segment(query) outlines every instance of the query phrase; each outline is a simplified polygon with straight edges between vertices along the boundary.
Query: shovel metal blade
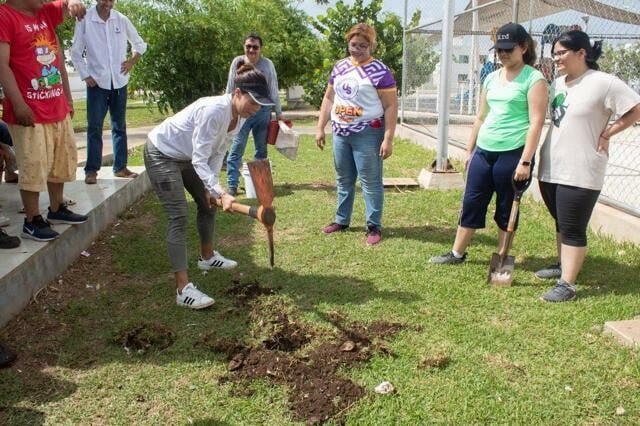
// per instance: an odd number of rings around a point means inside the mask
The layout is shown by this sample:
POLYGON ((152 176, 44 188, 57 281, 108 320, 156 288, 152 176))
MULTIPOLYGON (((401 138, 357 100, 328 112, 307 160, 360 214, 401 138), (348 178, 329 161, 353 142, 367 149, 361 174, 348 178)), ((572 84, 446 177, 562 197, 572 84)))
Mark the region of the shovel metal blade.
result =
POLYGON ((515 262, 515 256, 502 256, 497 253, 493 253, 490 263, 487 282, 496 286, 510 286, 513 279, 513 273, 515 262))

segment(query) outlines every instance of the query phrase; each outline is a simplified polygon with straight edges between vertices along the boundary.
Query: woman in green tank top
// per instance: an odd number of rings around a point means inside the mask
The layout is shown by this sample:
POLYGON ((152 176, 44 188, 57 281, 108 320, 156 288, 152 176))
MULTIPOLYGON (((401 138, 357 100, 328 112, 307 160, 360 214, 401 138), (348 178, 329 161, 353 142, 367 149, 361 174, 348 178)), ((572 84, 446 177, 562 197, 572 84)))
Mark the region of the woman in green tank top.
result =
POLYGON ((487 209, 492 197, 496 193, 496 210, 494 219, 499 229, 499 251, 506 242, 506 231, 514 194, 511 183, 512 175, 517 180, 527 180, 530 176, 534 157, 543 126, 548 97, 546 80, 540 72, 532 67, 536 59, 534 41, 520 24, 509 23, 501 27, 496 34, 495 48, 503 67, 489 74, 483 83, 480 106, 467 147, 467 159, 464 166, 467 171, 467 181, 455 240, 451 251, 443 255, 430 258, 430 262, 438 264, 458 264, 464 262, 468 245, 476 230, 484 228, 487 209))

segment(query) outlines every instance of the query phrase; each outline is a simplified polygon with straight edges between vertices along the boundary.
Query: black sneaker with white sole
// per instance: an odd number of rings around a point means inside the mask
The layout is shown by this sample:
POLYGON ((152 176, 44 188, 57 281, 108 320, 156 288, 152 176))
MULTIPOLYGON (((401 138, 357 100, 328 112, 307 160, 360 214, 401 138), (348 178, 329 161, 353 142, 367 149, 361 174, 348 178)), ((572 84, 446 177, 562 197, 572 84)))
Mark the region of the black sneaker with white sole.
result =
POLYGON ((73 212, 67 207, 63 204, 61 204, 56 212, 52 212, 50 207, 47 216, 48 221, 55 224, 80 224, 85 222, 88 220, 88 216, 78 214, 73 212))
POLYGON ((52 229, 49 222, 39 215, 33 217, 32 222, 27 222, 27 219, 25 218, 22 231, 22 237, 38 241, 45 242, 57 239, 60 234, 52 229))

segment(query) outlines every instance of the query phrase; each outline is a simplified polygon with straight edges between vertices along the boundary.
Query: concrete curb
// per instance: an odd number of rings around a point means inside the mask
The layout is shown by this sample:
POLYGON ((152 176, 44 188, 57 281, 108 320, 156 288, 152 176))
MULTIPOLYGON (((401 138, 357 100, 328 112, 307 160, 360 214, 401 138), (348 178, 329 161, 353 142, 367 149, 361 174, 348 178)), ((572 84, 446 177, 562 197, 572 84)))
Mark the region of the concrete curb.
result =
MULTIPOLYGON (((143 167, 130 168, 141 175, 137 179, 130 180, 108 177, 104 170, 100 173, 105 176, 100 179, 97 185, 88 186, 83 183, 84 171, 79 167, 77 174, 79 179, 67 185, 66 193, 76 196, 81 190, 84 194, 84 200, 78 199, 77 212, 88 212, 89 219, 87 223, 75 226, 65 225, 56 225, 55 229, 61 234, 57 240, 45 243, 23 240, 21 247, 15 250, 16 265, 7 272, 4 266, 5 273, 0 279, 0 328, 25 307, 36 293, 68 268, 102 231, 117 219, 118 215, 128 208, 150 189, 150 183, 143 167)), ((21 216, 16 215, 12 234, 20 234, 15 229, 21 229, 21 216)))

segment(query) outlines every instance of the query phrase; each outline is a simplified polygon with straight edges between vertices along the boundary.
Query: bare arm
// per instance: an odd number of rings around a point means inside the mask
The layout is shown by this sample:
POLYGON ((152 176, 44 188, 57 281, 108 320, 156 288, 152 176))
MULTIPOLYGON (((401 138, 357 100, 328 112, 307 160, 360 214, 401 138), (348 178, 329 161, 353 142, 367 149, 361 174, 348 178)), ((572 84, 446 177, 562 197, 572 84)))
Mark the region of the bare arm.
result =
POLYGON ((325 145, 325 133, 324 129, 326 125, 329 120, 334 100, 335 93, 332 85, 328 85, 322 102, 319 114, 316 131, 316 143, 318 147, 322 150, 325 145))
POLYGON ((625 130, 636 122, 640 121, 640 104, 637 104, 617 120, 604 130, 600 136, 597 152, 608 152, 609 143, 609 139, 613 136, 625 130))
POLYGON ((521 157, 520 162, 515 171, 515 180, 524 180, 528 179, 531 173, 531 163, 532 159, 535 154, 540 138, 548 104, 548 90, 545 80, 538 80, 530 89, 528 93, 528 99, 529 119, 530 125, 527 133, 525 145, 521 157), (530 165, 523 165, 523 162, 528 162, 530 165))
POLYGON ((34 126, 34 116, 32 111, 26 103, 19 90, 17 84, 13 70, 9 67, 10 49, 10 45, 4 42, 0 42, 0 84, 3 88, 4 93, 13 107, 14 113, 16 117, 17 124, 24 126, 34 126))
POLYGON ((68 15, 79 20, 83 19, 86 13, 86 7, 81 0, 63 0, 63 14, 64 16, 68 15))
POLYGON ((385 126, 385 132, 383 141, 380 150, 380 155, 384 160, 392 155, 393 147, 393 139, 395 134, 398 112, 397 92, 395 88, 392 90, 379 90, 378 93, 381 100, 384 112, 385 126))
POLYGON ((472 153, 475 148, 478 135, 481 127, 484 122, 489 111, 489 108, 486 97, 486 92, 482 89, 478 112, 475 119, 467 145, 466 152, 466 157, 464 165, 466 171, 472 153))

